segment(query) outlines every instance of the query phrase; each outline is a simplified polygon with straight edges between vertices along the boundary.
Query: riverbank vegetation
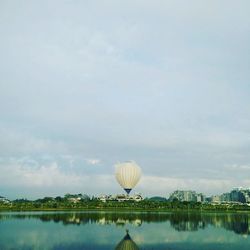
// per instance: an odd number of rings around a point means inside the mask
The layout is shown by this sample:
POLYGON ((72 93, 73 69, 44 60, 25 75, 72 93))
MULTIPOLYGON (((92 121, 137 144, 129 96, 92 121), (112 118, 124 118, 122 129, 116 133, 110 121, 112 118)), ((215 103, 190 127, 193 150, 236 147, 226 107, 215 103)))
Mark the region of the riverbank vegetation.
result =
POLYGON ((0 211, 32 211, 55 210, 101 210, 142 211, 217 211, 231 211, 250 211, 250 207, 246 204, 231 203, 223 204, 192 202, 168 201, 155 200, 145 199, 139 202, 133 201, 125 201, 121 202, 115 201, 109 201, 103 202, 98 199, 94 197, 90 198, 86 196, 79 199, 75 199, 72 197, 66 195, 65 197, 47 197, 40 199, 35 200, 19 199, 6 203, 0 203, 0 211))

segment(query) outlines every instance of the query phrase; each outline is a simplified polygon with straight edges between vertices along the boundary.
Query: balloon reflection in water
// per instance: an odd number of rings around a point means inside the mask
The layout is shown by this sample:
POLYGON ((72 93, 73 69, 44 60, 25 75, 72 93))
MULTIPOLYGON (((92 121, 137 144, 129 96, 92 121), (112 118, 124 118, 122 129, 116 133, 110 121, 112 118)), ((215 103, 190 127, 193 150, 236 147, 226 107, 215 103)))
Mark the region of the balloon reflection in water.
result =
POLYGON ((121 240, 117 246, 116 246, 115 250, 139 250, 138 246, 135 243, 131 238, 129 234, 128 230, 126 230, 126 234, 122 241, 121 240))

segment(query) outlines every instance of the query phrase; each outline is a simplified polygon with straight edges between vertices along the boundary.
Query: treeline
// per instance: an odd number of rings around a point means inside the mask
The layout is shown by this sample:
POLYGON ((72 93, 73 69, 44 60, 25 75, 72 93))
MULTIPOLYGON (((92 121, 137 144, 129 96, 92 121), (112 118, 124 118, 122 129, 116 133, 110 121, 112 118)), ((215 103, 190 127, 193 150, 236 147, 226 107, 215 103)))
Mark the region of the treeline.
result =
POLYGON ((168 201, 160 201, 148 199, 139 202, 133 201, 122 201, 124 202, 113 201, 101 202, 98 198, 80 194, 74 195, 68 194, 63 197, 45 197, 41 199, 34 200, 22 199, 18 199, 13 201, 9 203, 0 203, 0 210, 11 210, 15 211, 30 210, 93 210, 115 210, 150 211, 180 211, 184 210, 215 211, 250 211, 250 207, 245 204, 216 204, 193 202, 168 201))

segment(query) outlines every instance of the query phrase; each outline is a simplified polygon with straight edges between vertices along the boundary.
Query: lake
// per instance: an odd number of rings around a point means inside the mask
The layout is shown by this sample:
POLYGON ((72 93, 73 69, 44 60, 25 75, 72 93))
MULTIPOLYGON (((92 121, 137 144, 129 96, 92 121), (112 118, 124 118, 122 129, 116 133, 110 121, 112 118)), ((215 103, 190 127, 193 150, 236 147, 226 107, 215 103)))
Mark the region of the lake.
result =
POLYGON ((242 250, 250 248, 250 217, 248 214, 208 213, 203 214, 199 213, 159 213, 99 212, 22 212, 0 213, 0 250, 15 249, 21 250, 38 249, 69 250, 88 249, 97 250, 116 249, 131 250, 136 249, 151 250, 156 249, 163 250, 225 250, 238 249, 242 250))

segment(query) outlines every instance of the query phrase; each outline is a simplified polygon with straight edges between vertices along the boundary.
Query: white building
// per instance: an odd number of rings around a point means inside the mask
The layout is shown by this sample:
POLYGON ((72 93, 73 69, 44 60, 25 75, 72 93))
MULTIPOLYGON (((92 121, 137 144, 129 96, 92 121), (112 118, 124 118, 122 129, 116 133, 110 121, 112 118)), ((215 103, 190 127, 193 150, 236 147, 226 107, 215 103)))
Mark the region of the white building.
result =
POLYGON ((10 200, 7 199, 7 198, 0 196, 0 203, 5 203, 6 204, 11 203, 10 200))
POLYGON ((124 194, 119 194, 117 195, 112 196, 110 195, 100 195, 98 198, 99 200, 103 202, 112 201, 124 202, 125 201, 134 201, 138 202, 143 200, 143 198, 140 194, 136 194, 132 196, 131 196, 124 194))

